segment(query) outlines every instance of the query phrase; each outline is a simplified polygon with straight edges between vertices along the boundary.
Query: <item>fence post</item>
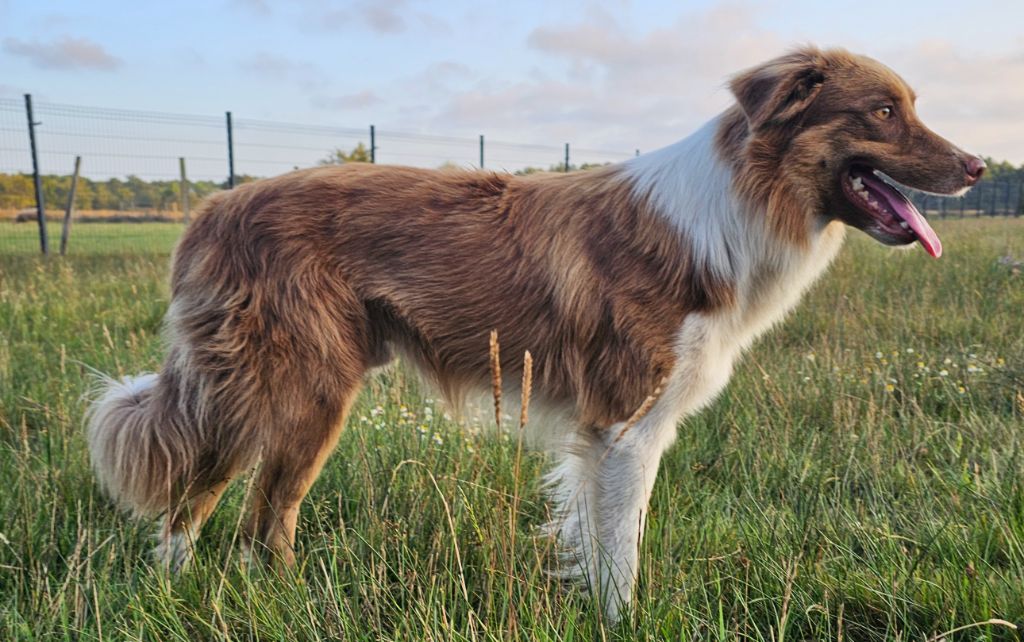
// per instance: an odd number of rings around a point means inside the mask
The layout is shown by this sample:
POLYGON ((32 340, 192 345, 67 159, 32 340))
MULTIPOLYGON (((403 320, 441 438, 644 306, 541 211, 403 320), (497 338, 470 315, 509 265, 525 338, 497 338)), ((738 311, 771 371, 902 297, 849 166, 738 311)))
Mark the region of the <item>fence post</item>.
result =
POLYGON ((480 169, 484 169, 485 165, 485 156, 484 152, 485 146, 485 142, 484 135, 480 133, 479 138, 479 165, 480 169))
POLYGON ((189 187, 186 171, 186 162, 184 157, 179 157, 180 181, 179 186, 183 223, 188 226, 190 216, 189 187))
POLYGON ((635 155, 637 158, 640 154, 640 152, 639 148, 636 148, 635 151, 635 155))
POLYGON ((234 155, 233 144, 233 132, 232 115, 231 111, 226 111, 226 125, 227 133, 229 174, 228 179, 228 186, 231 190, 235 185, 234 155))
POLYGON ((34 121, 31 94, 25 93, 25 101, 30 141, 30 147, 33 166, 34 187, 36 200, 37 219, 39 228, 41 251, 44 255, 48 254, 48 239, 45 215, 44 199, 38 161, 35 131, 35 125, 40 124, 34 121))
POLYGON ((371 124, 370 127, 370 161, 372 164, 376 164, 376 153, 375 130, 375 126, 371 124))
POLYGON ((70 230, 80 170, 81 156, 75 156, 74 169, 66 208, 63 221, 60 245, 60 255, 65 256, 70 230))
POLYGON ((998 181, 992 181, 992 188, 991 211, 990 216, 996 216, 997 212, 998 181))
POLYGON ((1020 216, 1024 211, 1024 178, 1022 178, 1018 185, 1018 202, 1015 211, 1014 216, 1020 216))
POLYGON ((570 154, 570 148, 569 143, 565 143, 565 155, 564 168, 564 172, 569 172, 570 154))

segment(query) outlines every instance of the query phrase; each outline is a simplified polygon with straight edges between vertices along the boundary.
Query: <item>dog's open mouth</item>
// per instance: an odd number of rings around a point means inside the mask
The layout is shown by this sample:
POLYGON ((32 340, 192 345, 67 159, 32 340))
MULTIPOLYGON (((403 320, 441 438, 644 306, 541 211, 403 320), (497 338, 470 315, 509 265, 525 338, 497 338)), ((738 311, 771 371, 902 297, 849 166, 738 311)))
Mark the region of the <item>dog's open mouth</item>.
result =
POLYGON ((913 203, 877 170, 864 165, 852 165, 841 181, 846 198, 870 219, 872 224, 863 230, 881 242, 892 245, 903 245, 918 241, 931 256, 938 258, 942 252, 941 243, 937 235, 913 203))

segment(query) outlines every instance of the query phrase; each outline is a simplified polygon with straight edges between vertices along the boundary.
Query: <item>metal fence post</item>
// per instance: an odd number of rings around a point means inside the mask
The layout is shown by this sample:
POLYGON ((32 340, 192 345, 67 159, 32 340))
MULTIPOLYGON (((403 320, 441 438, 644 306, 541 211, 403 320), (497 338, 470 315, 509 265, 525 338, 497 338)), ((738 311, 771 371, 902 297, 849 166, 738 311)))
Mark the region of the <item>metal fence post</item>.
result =
POLYGON ((228 185, 229 189, 233 188, 235 184, 234 153, 233 146, 233 132, 232 115, 231 111, 225 112, 226 116, 227 139, 228 145, 228 162, 229 168, 228 185))
POLYGON ((994 217, 997 213, 998 182, 992 180, 992 188, 991 211, 990 215, 994 217))
POLYGON ((24 94, 25 102, 31 153, 33 168, 34 186, 36 201, 37 218, 39 229, 41 251, 44 255, 48 254, 48 239, 45 215, 44 199, 38 161, 35 128, 37 124, 34 120, 31 94, 24 94))
POLYGON ((1019 216, 1024 213, 1024 177, 1018 182, 1018 200, 1014 215, 1019 216))
POLYGON ((485 154, 484 156, 485 142, 484 135, 480 133, 479 138, 479 165, 480 169, 484 169, 485 165, 485 154))
POLYGON ((375 130, 375 126, 371 124, 370 127, 370 162, 374 165, 376 162, 376 153, 375 130))
POLYGON ((60 246, 60 255, 65 256, 70 230, 80 170, 81 157, 76 155, 75 159, 73 175, 63 222, 60 246))
POLYGON ((565 143, 565 153, 564 168, 564 172, 569 172, 570 154, 570 147, 569 143, 565 143))

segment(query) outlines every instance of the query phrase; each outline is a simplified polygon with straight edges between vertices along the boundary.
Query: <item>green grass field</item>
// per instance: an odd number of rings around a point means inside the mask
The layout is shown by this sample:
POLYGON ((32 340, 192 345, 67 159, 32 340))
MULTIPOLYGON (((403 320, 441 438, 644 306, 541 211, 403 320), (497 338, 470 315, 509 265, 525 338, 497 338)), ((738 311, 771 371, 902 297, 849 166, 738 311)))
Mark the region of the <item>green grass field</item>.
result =
MULTIPOLYGON (((181 223, 80 223, 72 224, 67 247, 67 255, 74 256, 105 254, 168 254, 184 228, 181 223)), ((39 230, 35 222, 12 223, 8 221, 0 221, 0 257, 40 254, 39 230)), ((46 225, 52 254, 58 254, 61 236, 61 224, 51 221, 46 225)))
POLYGON ((282 579, 258 567, 244 571, 238 562, 238 528, 247 480, 239 480, 204 531, 195 566, 181 577, 167 578, 149 562, 153 527, 120 516, 94 487, 80 425, 91 368, 119 375, 159 368, 162 350, 158 332, 167 302, 167 252, 174 234, 152 228, 162 241, 126 247, 124 254, 85 245, 86 224, 73 257, 45 259, 0 247, 0 640, 382 639, 387 640, 927 640, 966 625, 946 640, 1018 640, 1021 633, 991 617, 1024 625, 1024 273, 1000 257, 1024 258, 1024 219, 938 222, 947 253, 937 262, 917 251, 888 251, 855 232, 832 270, 783 326, 768 335, 738 364, 733 381, 712 408, 682 424, 654 491, 634 617, 607 629, 584 598, 545 575, 552 546, 532 530, 546 515, 539 482, 544 457, 528 454, 519 480, 514 477, 515 437, 486 437, 446 421, 443 408, 397 368, 375 379, 362 397, 335 453, 302 509, 296 575, 282 579))

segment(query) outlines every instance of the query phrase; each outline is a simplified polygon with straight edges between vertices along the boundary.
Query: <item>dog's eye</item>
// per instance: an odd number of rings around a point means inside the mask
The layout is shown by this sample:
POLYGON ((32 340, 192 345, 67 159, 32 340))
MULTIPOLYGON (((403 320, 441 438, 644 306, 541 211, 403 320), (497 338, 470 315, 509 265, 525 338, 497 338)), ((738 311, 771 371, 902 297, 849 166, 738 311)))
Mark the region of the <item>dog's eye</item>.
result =
POLYGON ((873 112, 875 116, 883 120, 887 120, 891 117, 893 112, 893 108, 889 106, 885 106, 877 109, 873 112))

